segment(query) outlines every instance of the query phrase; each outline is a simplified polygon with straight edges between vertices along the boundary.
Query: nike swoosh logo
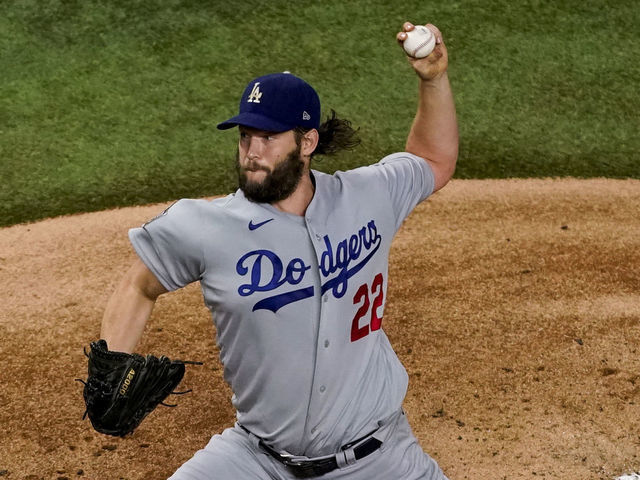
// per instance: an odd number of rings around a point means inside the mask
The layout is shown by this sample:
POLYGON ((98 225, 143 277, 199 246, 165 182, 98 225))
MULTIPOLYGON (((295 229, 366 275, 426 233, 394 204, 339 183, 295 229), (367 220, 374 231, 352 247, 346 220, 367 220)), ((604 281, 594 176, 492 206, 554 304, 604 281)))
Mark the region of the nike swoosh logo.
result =
POLYGON ((252 220, 250 221, 248 226, 249 230, 253 231, 271 221, 275 219, 271 218, 269 219, 264 221, 256 224, 254 224, 252 220))

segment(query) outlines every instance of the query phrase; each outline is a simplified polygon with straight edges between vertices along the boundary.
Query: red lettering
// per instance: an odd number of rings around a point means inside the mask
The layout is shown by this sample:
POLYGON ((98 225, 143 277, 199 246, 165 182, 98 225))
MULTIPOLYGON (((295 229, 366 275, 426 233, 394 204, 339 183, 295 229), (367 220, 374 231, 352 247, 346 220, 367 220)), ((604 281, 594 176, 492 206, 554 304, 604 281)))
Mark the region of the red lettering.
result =
POLYGON ((372 295, 376 295, 374 299, 372 307, 371 322, 371 331, 380 330, 382 322, 382 317, 378 313, 378 309, 382 306, 383 302, 383 277, 381 273, 378 273, 374 279, 371 290, 372 295))
POLYGON ((377 311, 383 306, 384 298, 383 284, 384 282, 382 274, 380 273, 375 276, 371 286, 371 293, 374 297, 369 324, 361 325, 360 322, 362 318, 366 316, 369 311, 370 304, 369 295, 369 288, 368 284, 363 284, 359 287, 354 296, 353 301, 353 305, 360 305, 353 319, 351 330, 351 341, 354 342, 370 334, 369 333, 380 329, 382 324, 382 312, 377 311))
POLYGON ((363 284, 358 289, 353 299, 354 306, 362 302, 364 302, 357 311, 352 323, 351 334, 351 341, 354 342, 368 335, 369 333, 369 325, 360 326, 359 323, 360 319, 366 315, 369 309, 370 304, 368 294, 368 288, 367 284, 363 284))

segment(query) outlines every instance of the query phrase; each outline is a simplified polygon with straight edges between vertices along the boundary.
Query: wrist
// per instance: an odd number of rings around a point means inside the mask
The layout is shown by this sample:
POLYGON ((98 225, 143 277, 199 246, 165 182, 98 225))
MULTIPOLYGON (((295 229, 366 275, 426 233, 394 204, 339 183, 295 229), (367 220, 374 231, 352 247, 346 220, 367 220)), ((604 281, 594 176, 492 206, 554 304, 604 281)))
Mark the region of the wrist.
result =
POLYGON ((445 70, 431 77, 425 78, 419 75, 419 81, 421 86, 430 87, 448 86, 449 82, 447 70, 445 70))

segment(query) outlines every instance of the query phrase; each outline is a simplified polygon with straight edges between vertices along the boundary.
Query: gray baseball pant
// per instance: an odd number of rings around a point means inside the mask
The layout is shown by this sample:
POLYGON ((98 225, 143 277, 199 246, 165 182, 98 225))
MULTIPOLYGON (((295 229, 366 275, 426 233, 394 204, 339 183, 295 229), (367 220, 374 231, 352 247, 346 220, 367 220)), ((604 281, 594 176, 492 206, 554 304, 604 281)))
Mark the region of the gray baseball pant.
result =
MULTIPOLYGON (((169 480, 297 480, 294 474, 284 465, 265 452, 258 444, 258 438, 249 434, 236 424, 233 428, 228 428, 221 434, 213 436, 206 447, 198 452, 172 475, 169 480)), ((352 464, 335 470, 317 478, 323 480, 369 480, 373 479, 396 480, 448 480, 435 461, 423 451, 412 432, 406 416, 402 413, 386 433, 382 446, 376 451, 352 464)))

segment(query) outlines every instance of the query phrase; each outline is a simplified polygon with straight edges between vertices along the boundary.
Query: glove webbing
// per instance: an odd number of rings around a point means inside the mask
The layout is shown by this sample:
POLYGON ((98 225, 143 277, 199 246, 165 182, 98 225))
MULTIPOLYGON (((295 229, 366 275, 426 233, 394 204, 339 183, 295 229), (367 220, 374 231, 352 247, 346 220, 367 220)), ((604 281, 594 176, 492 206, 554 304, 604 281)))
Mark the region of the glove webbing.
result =
MULTIPOLYGON (((197 361, 174 360, 174 362, 178 363, 196 365, 203 365, 203 362, 197 361)), ((169 394, 176 395, 183 395, 189 393, 193 391, 192 389, 188 389, 188 390, 180 392, 172 392, 169 394)), ((164 406, 174 408, 178 406, 177 404, 167 404, 163 401, 158 404, 164 406)), ((88 414, 88 408, 86 408, 84 413, 81 420, 85 420, 88 414)), ((87 382, 79 378, 74 379, 86 386, 87 382)), ((89 359, 89 355, 86 350, 86 345, 83 348, 84 355, 89 359)), ((103 383, 98 380, 92 377, 89 381, 93 380, 97 382, 103 383)), ((101 392, 105 391, 105 389, 96 389, 101 392)))

